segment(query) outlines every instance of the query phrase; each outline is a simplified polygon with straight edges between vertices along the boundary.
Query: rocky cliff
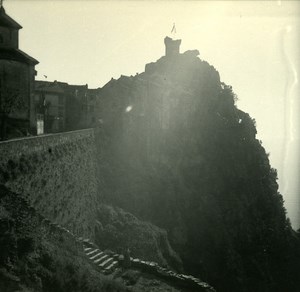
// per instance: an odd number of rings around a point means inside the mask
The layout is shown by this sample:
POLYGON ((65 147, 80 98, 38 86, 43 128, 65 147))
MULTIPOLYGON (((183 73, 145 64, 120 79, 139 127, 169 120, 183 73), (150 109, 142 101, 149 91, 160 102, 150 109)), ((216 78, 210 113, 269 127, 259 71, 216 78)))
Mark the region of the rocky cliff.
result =
POLYGON ((146 65, 145 72, 130 77, 122 76, 117 80, 113 79, 99 90, 99 134, 102 138, 101 143, 102 153, 100 166, 102 197, 105 202, 122 208, 167 230, 171 244, 180 255, 186 270, 201 276, 220 291, 295 291, 299 284, 299 276, 296 271, 296 263, 299 258, 299 235, 292 230, 286 216, 282 198, 278 191, 276 170, 271 168, 267 154, 260 141, 256 139, 256 130, 255 121, 246 113, 238 109, 235 104, 237 98, 230 86, 221 82, 218 71, 212 66, 198 57, 199 51, 189 51, 183 54, 176 53, 162 57, 156 62, 146 65))
MULTIPOLYGON (((125 291, 129 292, 152 291, 182 291, 190 292, 194 291, 211 292, 216 291, 210 285, 190 275, 179 274, 161 266, 157 263, 142 260, 138 258, 127 257, 127 261, 123 256, 112 251, 113 244, 109 245, 109 249, 101 249, 88 238, 79 237, 61 225, 53 222, 39 213, 22 195, 11 192, 0 184, 0 290, 4 292, 19 291, 27 292, 32 291, 57 292, 61 291, 116 292, 125 291)), ((162 231, 150 224, 140 223, 131 215, 120 210, 115 210, 111 207, 102 206, 99 210, 105 218, 102 222, 105 227, 105 238, 100 238, 103 247, 111 240, 111 234, 107 226, 113 223, 124 223, 131 226, 140 225, 147 229, 138 233, 136 238, 141 248, 147 253, 147 259, 157 251, 167 249, 154 247, 151 251, 151 245, 156 242, 154 238, 161 238, 162 231), (151 237, 148 244, 143 239, 147 234, 151 237)), ((130 231, 138 228, 127 227, 125 230, 128 236, 134 237, 130 231)), ((118 236, 123 233, 119 231, 118 236)), ((161 260, 162 256, 157 256, 161 260)))

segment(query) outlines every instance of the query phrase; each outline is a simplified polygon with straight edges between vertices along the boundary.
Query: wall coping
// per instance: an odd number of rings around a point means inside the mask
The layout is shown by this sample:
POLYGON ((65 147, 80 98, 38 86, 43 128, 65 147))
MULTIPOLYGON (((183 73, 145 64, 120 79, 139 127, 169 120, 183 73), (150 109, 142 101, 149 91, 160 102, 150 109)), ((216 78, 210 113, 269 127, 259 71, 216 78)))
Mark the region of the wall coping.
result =
POLYGON ((0 141, 0 145, 16 142, 26 141, 31 140, 42 138, 52 137, 64 135, 72 135, 77 133, 84 132, 88 133, 89 132, 93 132, 94 128, 86 128, 88 129, 83 129, 72 131, 62 132, 56 133, 46 134, 35 136, 24 137, 13 139, 6 140, 4 141, 0 141))

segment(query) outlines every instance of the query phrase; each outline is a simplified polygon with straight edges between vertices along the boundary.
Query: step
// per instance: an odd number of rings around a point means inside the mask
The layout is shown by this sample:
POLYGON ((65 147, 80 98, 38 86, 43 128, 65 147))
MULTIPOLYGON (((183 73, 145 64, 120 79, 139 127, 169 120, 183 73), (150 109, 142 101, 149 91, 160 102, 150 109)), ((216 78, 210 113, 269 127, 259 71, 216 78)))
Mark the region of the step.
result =
POLYGON ((107 258, 105 254, 103 253, 105 252, 102 252, 102 256, 99 258, 95 260, 94 261, 95 264, 97 264, 107 258))
POLYGON ((190 277, 184 274, 180 274, 180 275, 183 279, 188 280, 189 278, 190 277))
POLYGON ((96 260, 98 261, 96 263, 102 262, 102 261, 106 260, 109 256, 108 255, 104 255, 100 258, 96 260))
POLYGON ((119 261, 113 261, 111 264, 104 269, 105 273, 109 273, 112 272, 112 271, 116 266, 117 268, 118 262, 119 261))
POLYGON ((88 247, 83 249, 85 250, 83 251, 87 252, 91 250, 93 248, 89 247, 88 247))
POLYGON ((105 268, 105 270, 108 270, 118 265, 118 261, 113 261, 110 265, 105 268))
POLYGON ((99 267, 104 268, 109 265, 114 261, 113 258, 109 258, 105 260, 105 261, 98 265, 99 267))
POLYGON ((99 249, 93 249, 93 250, 85 254, 88 256, 89 256, 99 251, 99 249))
POLYGON ((117 259, 117 258, 121 255, 116 253, 112 256, 117 259))
POLYGON ((168 270, 166 268, 160 267, 159 266, 159 270, 166 272, 168 270))
POLYGON ((205 288, 210 288, 210 285, 204 282, 201 282, 200 284, 200 282, 197 284, 205 288))
POLYGON ((140 263, 142 261, 140 259, 136 258, 135 258, 131 261, 134 263, 140 263))
POLYGON ((176 273, 172 271, 168 271, 167 273, 172 276, 175 276, 176 274, 176 273))
POLYGON ((95 260, 100 257, 104 255, 104 252, 100 251, 98 252, 100 253, 94 254, 91 258, 90 256, 90 260, 95 260))
POLYGON ((193 280, 194 277, 190 275, 183 275, 186 279, 193 280))
POLYGON ((184 280, 186 279, 179 274, 178 273, 175 277, 180 280, 184 280))

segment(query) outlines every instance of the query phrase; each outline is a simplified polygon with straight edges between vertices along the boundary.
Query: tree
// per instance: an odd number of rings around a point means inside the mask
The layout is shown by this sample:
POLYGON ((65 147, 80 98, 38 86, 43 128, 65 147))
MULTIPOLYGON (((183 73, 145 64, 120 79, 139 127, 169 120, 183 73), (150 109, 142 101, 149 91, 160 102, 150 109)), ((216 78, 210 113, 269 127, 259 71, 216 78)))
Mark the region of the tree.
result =
POLYGON ((12 88, 1 88, 0 91, 0 136, 1 140, 3 140, 7 138, 6 136, 7 124, 10 115, 16 112, 21 109, 26 109, 26 104, 23 98, 18 89, 12 88))

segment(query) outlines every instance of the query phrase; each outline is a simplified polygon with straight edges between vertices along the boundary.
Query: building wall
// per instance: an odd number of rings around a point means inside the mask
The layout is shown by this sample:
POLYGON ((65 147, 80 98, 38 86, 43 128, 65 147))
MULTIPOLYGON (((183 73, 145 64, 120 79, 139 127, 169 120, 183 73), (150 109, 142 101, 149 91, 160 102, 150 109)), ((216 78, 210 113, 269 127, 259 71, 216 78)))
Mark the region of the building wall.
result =
MULTIPOLYGON (((3 104, 3 96, 10 91, 18 92, 23 99, 24 103, 17 105, 20 109, 17 111, 10 112, 0 107, 0 114, 2 114, 2 118, 0 123, 1 129, 1 140, 9 139, 13 137, 18 137, 26 135, 29 133, 36 134, 36 117, 33 92, 34 88, 34 81, 36 73, 35 69, 35 65, 38 64, 38 61, 19 50, 19 31, 22 27, 12 20, 5 12, 4 8, 2 6, 0 16, 1 20, 0 31, 0 48, 1 52, 0 65, 0 93, 2 96, 2 101, 0 98, 0 105, 3 104), (9 112, 9 120, 7 118, 9 112)), ((13 100, 18 100, 15 97, 13 100)))
POLYGON ((40 109, 36 112, 43 115, 45 127, 45 133, 54 133, 63 132, 65 129, 65 125, 66 115, 65 111, 66 97, 63 92, 48 92, 45 90, 36 90, 34 94, 35 98, 34 102, 36 107, 40 109))
POLYGON ((96 123, 96 113, 95 109, 97 98, 97 89, 88 89, 88 85, 71 85, 65 82, 54 81, 54 82, 41 81, 37 80, 35 83, 35 104, 38 109, 38 113, 44 115, 45 129, 45 133, 53 133, 57 132, 70 131, 87 128, 94 127, 96 123))
POLYGON ((18 48, 18 30, 13 29, 5 27, 0 27, 0 48, 18 48))
POLYGON ((22 194, 27 197, 34 207, 36 207, 42 214, 79 234, 93 237, 97 196, 96 165, 96 153, 94 129, 87 129, 78 131, 47 135, 0 142, 0 183, 4 184, 11 190, 22 194))
POLYGON ((30 107, 30 127, 30 131, 32 134, 36 134, 37 122, 36 112, 36 108, 34 100, 35 99, 34 94, 34 86, 35 78, 36 74, 35 67, 31 65, 32 66, 28 66, 28 71, 29 85, 29 89, 30 107))
POLYGON ((28 65, 16 61, 6 60, 0 60, 1 84, 1 88, 0 88, 2 96, 4 97, 10 94, 10 93, 18 91, 18 92, 22 99, 24 103, 21 107, 21 109, 17 111, 10 114, 11 117, 25 119, 29 119, 29 100, 30 88, 29 84, 30 78, 28 65))
POLYGON ((20 62, 10 60, 6 60, 0 59, 0 95, 2 100, 7 98, 9 99, 15 94, 19 94, 21 102, 18 107, 18 109, 16 109, 9 114, 10 121, 8 121, 14 128, 21 131, 25 134, 28 132, 35 134, 36 132, 36 120, 35 109, 33 101, 33 87, 35 75, 35 71, 33 66, 20 62))

